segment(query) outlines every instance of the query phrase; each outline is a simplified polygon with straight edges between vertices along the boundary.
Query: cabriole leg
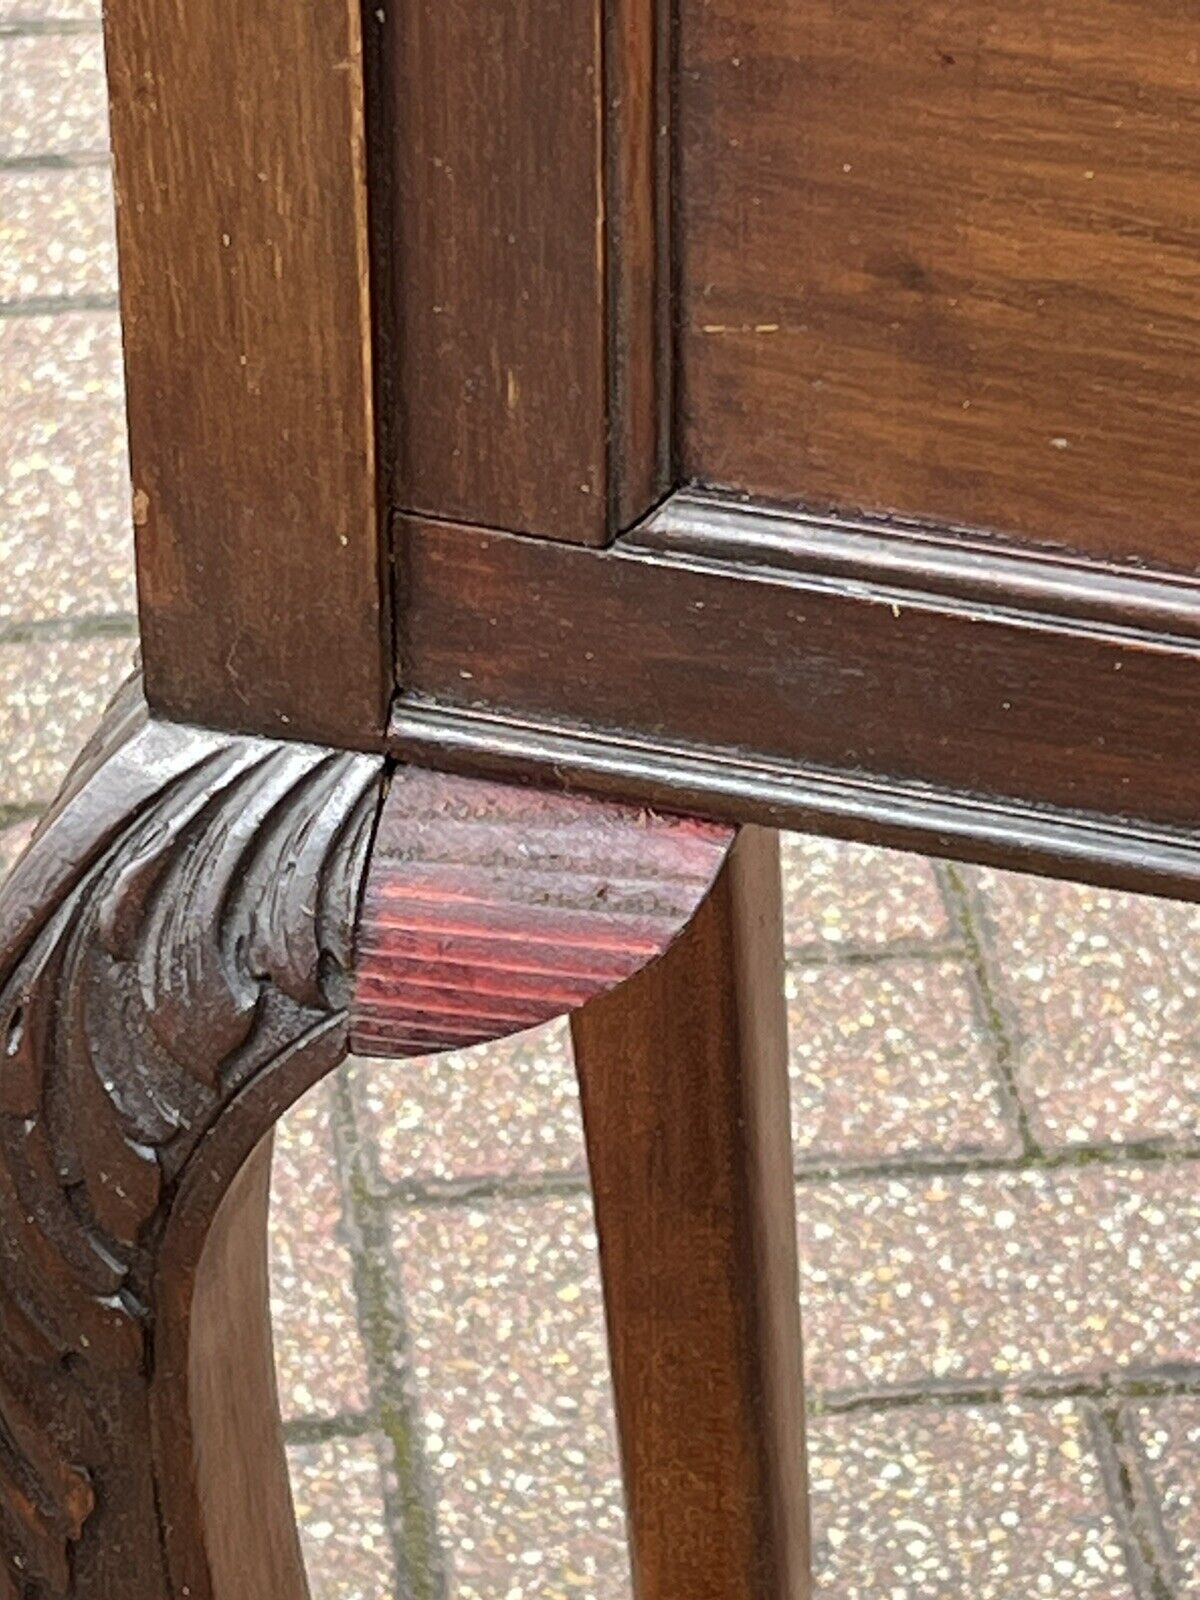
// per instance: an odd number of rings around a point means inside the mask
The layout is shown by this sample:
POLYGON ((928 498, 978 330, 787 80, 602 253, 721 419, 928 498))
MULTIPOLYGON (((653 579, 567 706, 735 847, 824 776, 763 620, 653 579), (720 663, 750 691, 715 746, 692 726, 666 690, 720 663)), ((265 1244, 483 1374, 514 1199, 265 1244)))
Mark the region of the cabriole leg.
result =
POLYGON ((135 682, 123 691, 0 897, 0 1594, 11 1600, 299 1600, 305 1593, 279 1431, 265 1299, 266 1135, 283 1109, 346 1055, 354 917, 383 775, 381 760, 153 722, 135 682), (253 1477, 252 1495, 228 1492, 253 1477))
POLYGON ((419 1056, 520 1030, 585 1002, 657 957, 708 891, 730 843, 729 830, 610 805, 401 769, 389 777, 380 758, 218 733, 151 720, 136 682, 123 692, 0 896, 0 1600, 306 1600, 282 1447, 267 1312, 266 1233, 270 1131, 283 1111, 357 1045, 382 1055, 419 1056))

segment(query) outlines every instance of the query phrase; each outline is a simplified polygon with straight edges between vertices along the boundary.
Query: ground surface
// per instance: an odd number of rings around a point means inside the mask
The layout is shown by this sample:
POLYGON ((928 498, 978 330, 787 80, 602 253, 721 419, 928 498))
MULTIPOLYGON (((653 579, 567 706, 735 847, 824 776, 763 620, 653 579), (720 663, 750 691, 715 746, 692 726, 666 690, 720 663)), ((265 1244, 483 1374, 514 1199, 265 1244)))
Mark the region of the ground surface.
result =
MULTIPOLYGON (((1200 1301, 1199 914, 1164 904, 790 837, 786 842, 797 1208, 803 1258, 818 1594, 839 1600, 1069 1596, 1154 1600, 1200 1593, 1200 1301)), ((617 1600, 628 1592, 596 1269, 568 1048, 561 1028, 513 1044, 404 1068, 362 1061, 300 1105, 282 1128, 276 1172, 273 1282, 280 1380, 315 1600, 377 1600, 388 1595, 617 1600)), ((10 860, 127 666, 135 630, 100 40, 95 0, 0 0, 0 858, 10 860)))

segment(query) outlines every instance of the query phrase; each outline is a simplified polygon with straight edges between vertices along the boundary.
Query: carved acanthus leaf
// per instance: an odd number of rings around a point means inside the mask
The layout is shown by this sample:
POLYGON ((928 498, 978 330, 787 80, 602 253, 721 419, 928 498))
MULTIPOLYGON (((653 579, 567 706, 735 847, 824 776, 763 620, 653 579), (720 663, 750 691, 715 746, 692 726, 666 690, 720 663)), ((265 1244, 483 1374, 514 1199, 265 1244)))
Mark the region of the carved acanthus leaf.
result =
POLYGON ((0 1594, 66 1597, 70 1592, 70 1548, 93 1504, 93 1476, 104 1469, 104 1445, 89 1424, 87 1387, 98 1375, 141 1368, 149 1315, 149 1252, 169 1189, 195 1146, 232 1096, 271 1061, 346 1010, 356 898, 377 806, 381 763, 374 758, 157 724, 148 719, 135 688, 123 692, 67 793, 0 894, 0 1546, 9 1558, 0 1572, 0 1594))

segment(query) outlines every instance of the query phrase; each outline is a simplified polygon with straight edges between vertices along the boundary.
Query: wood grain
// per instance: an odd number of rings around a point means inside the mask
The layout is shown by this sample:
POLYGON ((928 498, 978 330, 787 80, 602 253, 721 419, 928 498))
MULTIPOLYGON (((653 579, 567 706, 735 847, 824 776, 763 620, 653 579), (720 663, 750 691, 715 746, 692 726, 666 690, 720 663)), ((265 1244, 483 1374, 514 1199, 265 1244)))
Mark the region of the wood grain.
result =
POLYGON ((401 768, 392 779, 378 828, 359 926, 351 1047, 361 1055, 426 1055, 502 1037, 560 1016, 629 976, 668 946, 708 890, 733 837, 729 828, 606 802, 401 768))
POLYGON ((396 308, 397 488, 400 503, 457 520, 475 521, 596 543, 607 535, 602 34, 599 0, 549 6, 530 0, 482 7, 467 0, 416 0, 386 8, 388 111, 396 173, 395 233, 390 258, 396 308))
POLYGON ((659 17, 657 0, 544 5, 532 0, 483 7, 468 0, 417 0, 386 8, 382 82, 396 202, 380 268, 391 274, 395 327, 387 355, 397 503, 408 510, 595 545, 643 514, 664 486, 666 313, 658 271, 665 148, 657 107, 659 17))
POLYGON ((163 713, 229 728, 370 746, 381 738, 388 695, 387 618, 375 480, 360 9, 348 0, 301 6, 274 0, 248 7, 229 0, 186 6, 176 0, 113 0, 105 9, 142 634, 148 695, 163 713))
MULTIPOLYGON (((1195 774, 1196 603, 1185 586, 1131 585, 1138 604, 1118 610, 1119 573, 1107 593, 1063 599, 1079 572, 1011 558, 1017 570, 947 571, 943 544, 922 564, 917 543, 906 546, 905 563, 881 561, 870 535, 857 547, 852 529, 828 528, 824 571, 812 570, 821 525, 795 517, 796 553, 786 550, 789 517, 750 506, 728 505, 719 539, 692 528, 687 497, 669 504, 650 531, 600 553, 470 529, 414 529, 409 536, 402 664, 407 704, 501 717, 680 758, 707 756, 714 773, 708 805, 715 809, 735 766, 769 786, 800 768, 831 788, 854 783, 877 796, 876 815, 886 817, 889 792, 899 812, 939 796, 974 797, 994 834, 1006 814, 1027 821, 1037 810, 1122 826, 1140 821, 1147 849, 1155 829, 1173 830, 1177 848, 1200 820, 1195 774)), ((971 827, 965 810, 958 850, 969 849, 971 827)))
POLYGON ((672 72, 671 7, 660 0, 611 0, 606 9, 606 83, 607 235, 610 495, 612 531, 624 530, 640 520, 671 486, 673 383, 671 235, 671 78, 672 72))
POLYGON ((599 1236, 637 1600, 800 1600, 810 1592, 795 1221, 788 1096, 781 895, 776 835, 754 828, 741 833, 712 893, 672 951, 621 988, 591 1002, 571 1019, 599 1236))
POLYGON ((1193 379, 1200 348, 1200 153, 1189 133, 1200 116, 1200 16, 1175 0, 922 0, 895 11, 866 0, 685 0, 680 9, 679 166, 683 476, 813 507, 903 514, 1193 571, 1200 565, 1196 504, 1200 467, 1200 404, 1193 379))
POLYGON ((188 1359, 188 1391, 198 1499, 201 1505, 213 1600, 286 1600, 307 1594, 305 1569, 292 1501, 278 1397, 271 1324, 268 1237, 272 1144, 270 1133, 238 1171, 208 1230, 192 1290, 188 1359))

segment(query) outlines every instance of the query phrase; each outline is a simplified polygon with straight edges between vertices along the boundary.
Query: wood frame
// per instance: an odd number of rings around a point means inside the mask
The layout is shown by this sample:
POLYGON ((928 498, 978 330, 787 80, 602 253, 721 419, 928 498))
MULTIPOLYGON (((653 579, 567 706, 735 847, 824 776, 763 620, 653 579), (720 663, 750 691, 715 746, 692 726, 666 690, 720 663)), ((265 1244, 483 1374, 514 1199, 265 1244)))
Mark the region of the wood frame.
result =
POLYGON ((472 0, 385 8, 378 42, 380 154, 374 174, 397 199, 376 233, 377 283, 387 303, 380 320, 381 374, 392 398, 392 503, 407 510, 590 545, 602 545, 645 514, 667 487, 670 362, 665 240, 668 119, 661 104, 669 46, 666 10, 655 0, 583 0, 565 8, 518 0, 480 12, 472 0))
MULTIPOLYGON (((579 213, 566 260, 576 260, 588 215, 600 250, 567 305, 550 294, 543 309, 565 337, 566 362, 597 377, 587 425, 553 450, 553 399, 495 413, 466 498, 420 489, 397 416, 440 417, 429 448, 452 444, 456 402, 437 395, 480 368, 514 282, 473 254, 456 278, 466 342, 413 363, 400 334, 438 293, 437 200, 416 154, 443 160, 448 140, 471 171, 483 158, 470 125, 438 127, 436 105, 418 94, 385 138, 396 20, 359 43, 356 10, 323 11, 323 35, 293 17, 235 18, 219 0, 186 28, 164 25, 156 0, 115 0, 108 13, 147 690, 156 711, 238 731, 300 736, 552 785, 565 781, 727 818, 809 827, 1189 898, 1196 892, 1192 671, 1200 632, 1200 586, 1193 577, 1077 558, 957 530, 850 520, 722 498, 680 483, 672 443, 671 22, 664 0, 589 0, 566 41, 589 92, 571 102, 573 148, 596 179, 594 210, 579 213), (309 108, 301 124, 281 114, 267 84, 286 72, 309 108), (581 462, 598 492, 584 521, 561 507, 581 462), (502 465, 532 494, 526 514, 496 490, 502 465), (262 183, 247 150, 274 149, 277 179, 262 183), (419 509, 381 532, 378 503, 419 509), (395 595, 397 672, 383 660, 395 595), (264 617, 242 604, 266 583, 273 599, 264 617), (256 393, 254 371, 287 374, 285 385, 256 393), (369 220, 363 127, 372 130, 369 220), (381 268, 399 237, 399 277, 381 268), (240 224, 217 249, 231 207, 240 224), (395 181, 408 170, 406 212, 395 181)), ((510 147, 527 154, 504 175, 535 236, 548 235, 579 179, 578 163, 543 164, 549 101, 502 90, 519 76, 519 43, 504 34, 494 68, 510 147)), ((464 0, 454 0, 405 47, 437 56, 464 26, 464 0)), ((534 314, 502 331, 533 370, 548 329, 534 314)))
POLYGON ((112 0, 105 13, 142 642, 150 703, 168 715, 240 731, 378 749, 391 685, 387 653, 390 595, 376 478, 362 32, 357 0, 303 7, 273 0, 248 8, 232 0, 179 8, 149 0, 112 0))
POLYGON ((1200 900, 1195 714, 1200 578, 1073 555, 971 531, 847 517, 771 505, 690 483, 677 410, 674 8, 665 0, 511 1, 485 37, 471 0, 371 8, 109 0, 106 14, 148 719, 135 690, 125 696, 3 896, 0 937, 0 1541, 0 1600, 279 1600, 304 1594, 271 1390, 262 1253, 269 1129, 281 1110, 355 1043, 407 1055, 497 1035, 574 1006, 642 1600, 792 1600, 805 1589, 799 1353, 778 1014, 778 908, 766 838, 744 835, 685 939, 657 961, 710 885, 728 830, 634 818, 630 801, 732 822, 795 826, 1200 900), (646 1217, 688 1238, 688 1272, 672 1274, 674 1241, 646 1217), (703 1428, 680 1406, 680 1386, 704 1396, 703 1428), (661 1478, 687 1455, 687 1493, 661 1478), (678 1327, 688 1334, 674 1368, 662 1356, 678 1327), (461 779, 393 767, 413 759, 461 779), (536 955, 515 972, 506 944, 536 955))
POLYGON ((1188 581, 935 536, 922 530, 855 525, 688 493, 675 496, 648 523, 602 555, 471 529, 409 525, 400 547, 408 603, 399 646, 402 692, 394 708, 390 748, 403 757, 545 782, 567 782, 732 819, 823 831, 1186 898, 1198 895, 1195 692, 1200 594, 1188 581))

